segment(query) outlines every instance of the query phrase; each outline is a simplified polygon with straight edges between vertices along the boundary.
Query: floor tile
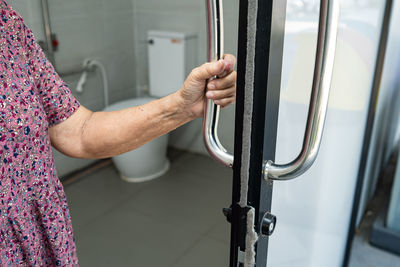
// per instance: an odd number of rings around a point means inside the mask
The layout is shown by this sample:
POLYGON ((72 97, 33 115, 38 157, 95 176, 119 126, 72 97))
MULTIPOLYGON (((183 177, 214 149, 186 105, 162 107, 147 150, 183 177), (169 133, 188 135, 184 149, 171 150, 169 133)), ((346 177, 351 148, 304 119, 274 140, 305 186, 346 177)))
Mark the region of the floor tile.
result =
POLYGON ((136 194, 127 203, 131 209, 151 217, 156 218, 161 222, 167 222, 179 227, 189 225, 193 231, 200 233, 204 233, 208 231, 217 224, 225 221, 222 211, 223 207, 229 206, 231 196, 230 183, 227 179, 217 179, 212 182, 203 180, 207 179, 200 175, 193 173, 187 175, 185 171, 174 169, 166 176, 136 194))
POLYGON ((170 266, 177 267, 205 267, 203 266, 212 267, 218 267, 229 266, 229 243, 223 243, 207 237, 202 239, 184 255, 176 262, 170 266))
POLYGON ((107 267, 111 266, 115 267, 124 266, 152 267, 167 266, 171 264, 201 237, 184 228, 179 228, 173 225, 163 223, 138 213, 129 211, 126 206, 122 205, 83 228, 76 233, 77 247, 81 266, 94 266, 99 267, 103 266, 107 267))
POLYGON ((120 202, 128 198, 146 186, 145 184, 130 184, 121 180, 113 165, 103 168, 72 184, 65 187, 65 189, 72 217, 72 222, 75 230, 77 230, 107 211, 111 209, 120 202))
POLYGON ((360 236, 356 236, 353 242, 352 249, 352 253, 350 259, 349 267, 383 267, 387 266, 389 267, 400 266, 400 256, 391 253, 373 246, 366 241, 364 237, 360 236))
POLYGON ((223 178, 231 180, 233 175, 232 169, 225 167, 219 163, 209 157, 203 155, 191 153, 185 153, 175 158, 174 169, 181 171, 188 174, 195 174, 200 175, 203 179, 207 180, 217 178, 223 178))
POLYGON ((228 243, 230 243, 231 229, 231 224, 225 220, 224 221, 219 223, 212 228, 206 235, 206 236, 221 242, 228 243))

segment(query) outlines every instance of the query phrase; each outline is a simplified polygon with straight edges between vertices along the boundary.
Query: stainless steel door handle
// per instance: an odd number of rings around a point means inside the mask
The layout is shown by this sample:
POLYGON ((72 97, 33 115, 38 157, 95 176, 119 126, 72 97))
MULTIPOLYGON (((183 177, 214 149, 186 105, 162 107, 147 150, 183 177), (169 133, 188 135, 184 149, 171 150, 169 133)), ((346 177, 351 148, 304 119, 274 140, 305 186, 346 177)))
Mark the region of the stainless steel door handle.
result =
MULTIPOLYGON (((205 145, 208 151, 213 158, 228 167, 233 167, 233 155, 228 153, 226 149, 222 145, 219 140, 217 132, 218 126, 220 107, 211 100, 206 100, 203 122, 203 136, 205 145)), ((224 38, 223 15, 223 7, 222 0, 206 0, 208 28, 208 62, 221 59, 224 54, 224 38)))
POLYGON ((302 150, 297 158, 288 164, 278 165, 271 161, 264 162, 264 178, 275 180, 288 180, 296 178, 308 170, 312 165, 316 159, 320 146, 322 138, 328 105, 335 56, 339 16, 339 7, 338 0, 321 0, 318 36, 316 57, 312 90, 307 122, 302 150))

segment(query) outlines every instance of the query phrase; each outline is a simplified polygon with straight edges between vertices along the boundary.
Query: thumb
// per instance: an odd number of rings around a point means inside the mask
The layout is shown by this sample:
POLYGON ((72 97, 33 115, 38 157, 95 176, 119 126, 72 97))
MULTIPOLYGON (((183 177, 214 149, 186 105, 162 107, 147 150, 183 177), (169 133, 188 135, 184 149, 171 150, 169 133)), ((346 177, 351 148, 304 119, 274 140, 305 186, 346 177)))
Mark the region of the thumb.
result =
POLYGON ((194 69, 191 74, 194 79, 200 81, 208 80, 209 79, 215 76, 217 76, 223 73, 225 68, 225 61, 223 60, 218 60, 220 61, 206 63, 194 69))

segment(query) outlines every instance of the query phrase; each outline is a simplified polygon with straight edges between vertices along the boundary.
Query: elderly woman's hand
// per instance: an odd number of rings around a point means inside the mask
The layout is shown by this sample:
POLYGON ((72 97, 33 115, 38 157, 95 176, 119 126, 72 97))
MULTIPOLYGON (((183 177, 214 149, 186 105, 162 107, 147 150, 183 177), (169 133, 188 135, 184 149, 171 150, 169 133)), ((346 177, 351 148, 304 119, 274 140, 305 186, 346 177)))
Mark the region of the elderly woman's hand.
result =
POLYGON ((205 98, 214 100, 215 104, 225 107, 236 101, 236 71, 234 71, 236 63, 236 58, 232 55, 225 55, 224 59, 214 62, 206 63, 192 71, 186 80, 182 88, 178 91, 183 101, 183 105, 186 111, 190 113, 194 117, 200 117, 203 115, 205 98), (216 76, 219 78, 212 80, 207 83, 208 80, 216 76))

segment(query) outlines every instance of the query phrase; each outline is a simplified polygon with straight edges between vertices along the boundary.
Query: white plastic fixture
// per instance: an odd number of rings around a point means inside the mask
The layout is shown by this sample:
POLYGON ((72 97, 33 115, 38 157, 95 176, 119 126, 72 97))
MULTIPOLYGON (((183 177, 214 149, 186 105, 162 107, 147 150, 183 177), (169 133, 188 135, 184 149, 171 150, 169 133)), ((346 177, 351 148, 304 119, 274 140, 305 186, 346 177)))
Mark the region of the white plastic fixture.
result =
POLYGON ((149 74, 149 92, 152 97, 163 97, 177 91, 183 84, 188 74, 196 66, 196 60, 195 56, 197 51, 197 38, 195 34, 173 32, 155 31, 148 31, 148 38, 149 74))

